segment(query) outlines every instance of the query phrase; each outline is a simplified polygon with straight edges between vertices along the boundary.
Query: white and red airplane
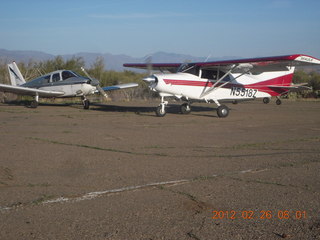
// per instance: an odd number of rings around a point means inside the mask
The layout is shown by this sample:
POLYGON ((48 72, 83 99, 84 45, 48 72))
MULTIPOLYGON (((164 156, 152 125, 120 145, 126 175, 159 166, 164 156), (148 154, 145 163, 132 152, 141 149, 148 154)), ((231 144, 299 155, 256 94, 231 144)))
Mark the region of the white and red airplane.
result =
POLYGON ((143 69, 153 69, 161 71, 161 73, 150 75, 142 80, 148 82, 150 89, 159 93, 161 98, 161 102, 156 111, 157 116, 165 116, 167 102, 164 97, 174 97, 187 102, 181 105, 182 114, 190 113, 191 109, 190 106, 193 102, 204 101, 209 103, 213 102, 218 106, 217 113, 219 117, 227 117, 229 113, 229 108, 219 103, 228 101, 235 102, 247 100, 253 100, 257 98, 262 98, 264 103, 268 103, 273 96, 277 97, 276 104, 280 105, 281 101, 279 97, 293 90, 308 88, 303 84, 296 85, 292 84, 292 80, 294 72, 296 66, 304 66, 314 64, 320 64, 320 59, 305 55, 297 54, 293 55, 245 59, 207 62, 181 63, 129 63, 122 66, 143 69))

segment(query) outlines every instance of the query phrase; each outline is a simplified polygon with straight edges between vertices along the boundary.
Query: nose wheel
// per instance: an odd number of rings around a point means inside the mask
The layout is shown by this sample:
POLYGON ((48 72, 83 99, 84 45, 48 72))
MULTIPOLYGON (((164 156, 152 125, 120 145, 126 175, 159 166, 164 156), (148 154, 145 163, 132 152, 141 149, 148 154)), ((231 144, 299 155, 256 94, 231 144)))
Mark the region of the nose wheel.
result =
POLYGON ((164 101, 164 97, 161 97, 161 101, 160 105, 156 108, 156 112, 155 110, 157 116, 160 117, 164 117, 166 114, 166 105, 169 103, 166 101, 164 101))
POLYGON ((84 97, 82 99, 83 104, 83 108, 87 110, 88 108, 89 110, 90 105, 90 101, 84 97))
POLYGON ((159 117, 164 117, 166 114, 165 106, 164 109, 161 105, 157 107, 156 111, 156 115, 159 117))

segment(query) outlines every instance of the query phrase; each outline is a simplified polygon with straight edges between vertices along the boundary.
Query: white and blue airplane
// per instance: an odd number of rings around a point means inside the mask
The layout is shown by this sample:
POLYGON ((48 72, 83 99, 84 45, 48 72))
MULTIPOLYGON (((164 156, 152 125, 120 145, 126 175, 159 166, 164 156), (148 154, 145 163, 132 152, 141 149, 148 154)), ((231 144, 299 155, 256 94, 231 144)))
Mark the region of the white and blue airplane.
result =
POLYGON ((34 100, 30 103, 32 108, 37 108, 39 101, 39 97, 52 98, 62 98, 81 97, 82 99, 84 109, 89 109, 90 102, 87 98, 88 95, 92 95, 96 93, 101 93, 104 97, 108 97, 105 91, 110 91, 128 88, 137 87, 138 83, 131 83, 102 87, 100 87, 98 79, 92 79, 82 67, 82 71, 88 76, 84 77, 70 70, 58 70, 41 76, 30 81, 26 82, 15 62, 8 64, 8 68, 11 84, 12 85, 4 84, 0 84, 0 91, 14 93, 20 95, 26 95, 33 96, 34 100))

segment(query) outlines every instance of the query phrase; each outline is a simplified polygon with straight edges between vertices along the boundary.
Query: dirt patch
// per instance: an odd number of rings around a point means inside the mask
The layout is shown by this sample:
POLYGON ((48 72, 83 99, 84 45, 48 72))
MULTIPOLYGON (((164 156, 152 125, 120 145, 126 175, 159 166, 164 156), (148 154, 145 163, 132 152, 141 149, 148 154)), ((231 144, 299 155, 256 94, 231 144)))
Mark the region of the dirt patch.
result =
POLYGON ((320 165, 320 119, 319 102, 293 102, 284 100, 281 106, 263 104, 259 101, 230 105, 231 111, 227 118, 221 119, 216 116, 214 105, 194 104, 189 115, 179 114, 179 104, 170 104, 165 118, 155 117, 154 110, 159 102, 113 102, 108 105, 96 104, 88 111, 83 110, 81 105, 41 105, 36 109, 10 105, 0 105, 1 154, 0 163, 0 218, 1 224, 0 239, 209 239, 319 239, 320 189, 319 169, 320 165))

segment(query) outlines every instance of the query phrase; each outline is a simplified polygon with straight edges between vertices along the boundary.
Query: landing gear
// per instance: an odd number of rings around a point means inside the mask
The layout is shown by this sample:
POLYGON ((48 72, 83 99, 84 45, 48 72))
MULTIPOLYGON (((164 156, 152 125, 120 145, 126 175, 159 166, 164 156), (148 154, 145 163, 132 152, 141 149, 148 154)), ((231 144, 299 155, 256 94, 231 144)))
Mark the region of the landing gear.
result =
POLYGON ((264 99, 263 97, 263 102, 264 104, 268 104, 270 102, 270 98, 266 97, 264 99))
POLYGON ((220 118, 224 118, 228 116, 229 114, 229 109, 228 107, 224 105, 220 105, 217 109, 217 114, 220 118))
POLYGON ((278 98, 277 97, 276 103, 277 105, 281 105, 282 103, 282 101, 278 98))
POLYGON ((82 99, 83 104, 83 108, 87 110, 88 108, 89 110, 90 102, 90 101, 84 97, 82 99))
POLYGON ((166 113, 165 107, 164 109, 161 105, 157 107, 156 110, 156 115, 159 117, 163 117, 167 114, 166 113))
POLYGON ((182 114, 189 114, 191 112, 191 108, 189 103, 186 103, 182 104, 180 109, 182 114))
POLYGON ((33 100, 30 105, 30 108, 37 108, 38 106, 38 101, 34 100, 33 100))
POLYGON ((37 108, 38 107, 39 99, 39 95, 35 95, 34 98, 35 99, 31 102, 30 107, 31 108, 37 108))
POLYGON ((161 102, 159 106, 155 109, 157 110, 155 111, 157 116, 160 117, 164 117, 166 114, 166 110, 165 108, 168 103, 167 101, 164 101, 164 97, 162 95, 161 100, 161 102))

